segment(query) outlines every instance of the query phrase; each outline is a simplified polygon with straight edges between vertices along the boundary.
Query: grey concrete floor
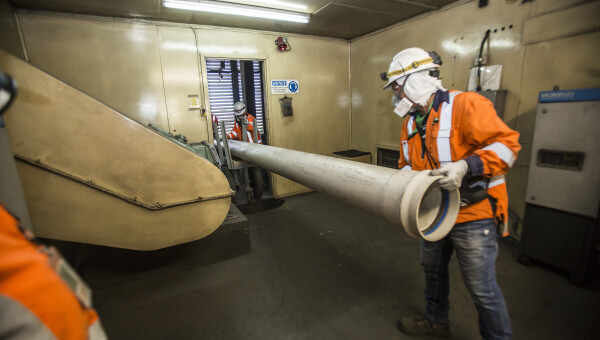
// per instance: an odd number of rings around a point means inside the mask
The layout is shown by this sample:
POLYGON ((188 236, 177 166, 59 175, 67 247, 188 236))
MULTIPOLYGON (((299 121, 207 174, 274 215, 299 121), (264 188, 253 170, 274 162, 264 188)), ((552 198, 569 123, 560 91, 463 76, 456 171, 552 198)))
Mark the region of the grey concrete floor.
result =
MULTIPOLYGON (((322 194, 311 193, 288 198, 282 207, 246 216, 250 224, 251 251, 247 254, 208 265, 193 267, 188 266, 169 272, 162 268, 145 272, 117 285, 95 291, 95 304, 109 337, 113 339, 412 339, 396 330, 396 320, 402 315, 422 312, 424 281, 419 262, 419 241, 408 237, 404 231, 377 217, 322 194)), ((506 299, 516 339, 600 339, 600 286, 597 278, 583 288, 570 284, 566 275, 538 265, 526 267, 516 262, 518 244, 506 239, 500 241, 500 253, 497 263, 497 276, 506 299)), ((455 257, 451 263, 451 330, 453 339, 479 339, 476 311, 464 286, 455 257)))

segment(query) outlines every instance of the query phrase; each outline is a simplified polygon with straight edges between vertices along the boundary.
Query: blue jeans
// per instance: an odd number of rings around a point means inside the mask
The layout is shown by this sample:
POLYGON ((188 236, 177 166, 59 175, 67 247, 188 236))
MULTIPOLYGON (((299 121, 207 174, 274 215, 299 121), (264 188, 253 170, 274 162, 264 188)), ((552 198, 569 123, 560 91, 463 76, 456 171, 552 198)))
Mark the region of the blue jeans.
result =
POLYGON ((434 323, 447 323, 449 307, 449 274, 448 265, 453 250, 455 249, 464 281, 478 311, 480 332, 484 339, 510 339, 513 335, 506 305, 495 275, 495 262, 498 252, 498 232, 495 219, 485 219, 455 225, 450 233, 444 239, 434 242, 421 240, 421 264, 425 272, 426 286, 425 292, 426 304, 426 317, 434 323))

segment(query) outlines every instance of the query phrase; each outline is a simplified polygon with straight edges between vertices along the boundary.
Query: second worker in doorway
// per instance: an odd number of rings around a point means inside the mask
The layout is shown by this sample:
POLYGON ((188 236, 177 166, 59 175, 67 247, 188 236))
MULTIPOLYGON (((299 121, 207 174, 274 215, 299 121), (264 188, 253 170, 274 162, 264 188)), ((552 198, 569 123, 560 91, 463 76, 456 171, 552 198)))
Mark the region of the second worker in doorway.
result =
MULTIPOLYGON (((243 141, 244 139, 242 134, 243 130, 242 126, 245 125, 246 127, 246 137, 248 142, 254 142, 254 133, 256 118, 248 113, 246 105, 242 102, 235 102, 234 107, 235 122, 231 132, 227 136, 228 139, 243 141)), ((262 140, 261 136, 260 131, 257 130, 257 143, 262 144, 262 140)))

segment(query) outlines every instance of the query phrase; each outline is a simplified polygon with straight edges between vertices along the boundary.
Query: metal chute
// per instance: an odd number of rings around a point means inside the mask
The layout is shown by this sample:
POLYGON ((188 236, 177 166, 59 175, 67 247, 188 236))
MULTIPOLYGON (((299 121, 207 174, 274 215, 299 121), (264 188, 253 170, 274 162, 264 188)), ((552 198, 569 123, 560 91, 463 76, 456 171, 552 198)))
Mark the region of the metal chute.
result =
POLYGON ((18 82, 20 93, 5 117, 10 144, 15 157, 35 233, 40 237, 139 250, 153 250, 203 238, 216 230, 226 217, 233 193, 223 173, 213 164, 85 94, 10 54, 0 50, 0 69, 9 74, 18 82))

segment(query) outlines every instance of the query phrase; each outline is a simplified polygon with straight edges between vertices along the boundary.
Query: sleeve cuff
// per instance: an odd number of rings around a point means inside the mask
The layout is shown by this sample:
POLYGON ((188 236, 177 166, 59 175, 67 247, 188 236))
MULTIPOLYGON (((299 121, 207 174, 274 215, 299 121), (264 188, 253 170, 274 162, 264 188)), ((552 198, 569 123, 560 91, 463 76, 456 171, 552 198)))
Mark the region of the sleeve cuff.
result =
POLYGON ((467 176, 472 177, 478 176, 482 176, 484 174, 484 170, 483 163, 481 159, 478 155, 472 155, 464 159, 468 165, 468 169, 467 176))

